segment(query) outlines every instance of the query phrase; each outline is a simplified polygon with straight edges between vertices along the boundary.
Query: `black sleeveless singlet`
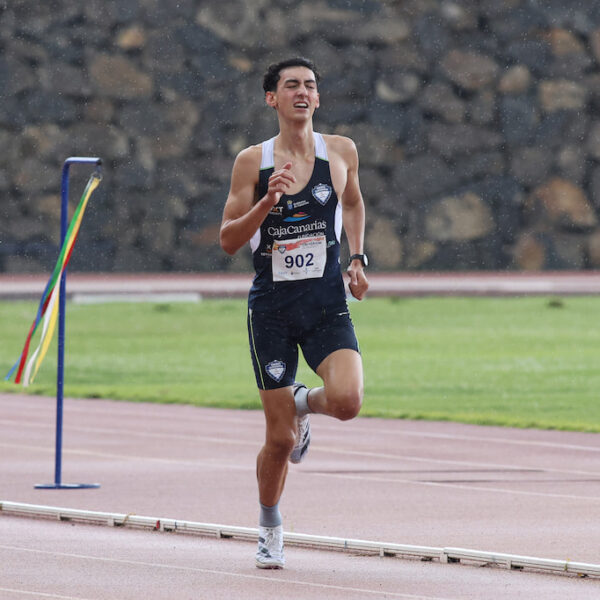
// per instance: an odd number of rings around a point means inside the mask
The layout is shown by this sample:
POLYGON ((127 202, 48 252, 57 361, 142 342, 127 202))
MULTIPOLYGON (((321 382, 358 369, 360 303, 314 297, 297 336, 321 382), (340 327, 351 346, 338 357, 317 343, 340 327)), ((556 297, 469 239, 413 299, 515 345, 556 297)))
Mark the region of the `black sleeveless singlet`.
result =
MULTIPOLYGON (((314 306, 316 310, 345 303, 345 291, 340 268, 340 239, 342 227, 342 209, 332 183, 326 145, 322 135, 313 132, 315 145, 315 161, 311 178, 303 190, 296 194, 282 196, 279 202, 269 213, 250 241, 256 274, 249 294, 249 309, 261 312, 279 312, 288 310, 301 303, 304 311, 314 306), (286 241, 294 240, 306 245, 306 238, 320 239, 326 254, 326 260, 321 276, 312 275, 292 280, 273 280, 273 253, 285 253, 286 241)), ((274 170, 274 137, 262 143, 262 158, 258 188, 258 198, 263 198, 267 191, 269 178, 274 170)), ((279 273, 290 263, 296 268, 312 264, 313 255, 308 251, 300 256, 286 256, 284 263, 282 257, 276 257, 279 273)), ((286 247, 291 248, 295 244, 289 243, 286 247)))

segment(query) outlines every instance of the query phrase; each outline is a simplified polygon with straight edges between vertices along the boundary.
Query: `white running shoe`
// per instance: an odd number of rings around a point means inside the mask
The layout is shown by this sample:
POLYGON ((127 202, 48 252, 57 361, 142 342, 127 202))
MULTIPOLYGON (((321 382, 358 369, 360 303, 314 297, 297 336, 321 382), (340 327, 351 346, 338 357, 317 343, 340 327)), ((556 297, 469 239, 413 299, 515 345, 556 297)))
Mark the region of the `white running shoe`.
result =
MULTIPOLYGON (((311 435, 309 415, 297 418, 297 428, 298 430, 296 444, 293 449, 289 459, 292 463, 297 464, 301 462, 305 457, 310 444, 311 435)), ((301 383, 294 383, 293 388, 294 398, 300 389, 306 389, 305 385, 301 383)))
POLYGON ((280 525, 276 527, 259 527, 258 548, 256 555, 256 567, 263 569, 278 569, 283 568, 285 561, 283 551, 283 527, 280 525))

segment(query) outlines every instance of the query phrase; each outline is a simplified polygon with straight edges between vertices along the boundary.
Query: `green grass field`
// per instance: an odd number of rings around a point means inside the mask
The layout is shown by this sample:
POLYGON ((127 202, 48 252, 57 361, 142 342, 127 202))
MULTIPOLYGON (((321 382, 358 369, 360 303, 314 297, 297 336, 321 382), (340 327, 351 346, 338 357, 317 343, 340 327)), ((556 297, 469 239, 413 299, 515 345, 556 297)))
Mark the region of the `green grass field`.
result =
MULTIPOLYGON (((600 330, 595 320, 600 311, 600 297, 577 297, 560 299, 532 297, 524 298, 468 298, 370 299, 350 306, 361 345, 365 367, 366 391, 362 415, 396 418, 451 420, 473 423, 593 431, 600 431, 600 350, 600 330)), ((65 387, 66 396, 156 402, 179 402, 213 407, 260 408, 250 363, 245 322, 245 301, 213 300, 197 303, 68 305, 65 387)), ((0 368, 4 376, 18 356, 38 305, 32 302, 0 302, 0 368)), ((28 392, 55 395, 56 355, 55 342, 28 392)), ((318 378, 301 362, 298 378, 309 385, 318 385, 318 378)), ((0 391, 22 391, 23 387, 2 382, 0 391)))

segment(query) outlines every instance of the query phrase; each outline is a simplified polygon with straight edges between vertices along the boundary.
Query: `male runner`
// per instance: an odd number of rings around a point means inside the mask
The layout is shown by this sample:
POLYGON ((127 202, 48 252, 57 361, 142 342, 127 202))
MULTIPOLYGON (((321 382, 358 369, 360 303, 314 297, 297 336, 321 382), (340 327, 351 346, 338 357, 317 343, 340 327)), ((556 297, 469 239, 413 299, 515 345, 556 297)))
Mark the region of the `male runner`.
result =
POLYGON ((221 247, 231 255, 250 241, 256 273, 249 296, 248 326, 251 355, 266 420, 266 439, 257 459, 257 475, 260 501, 259 538, 256 565, 260 568, 282 568, 284 564, 282 519, 278 507, 288 469, 288 460, 296 464, 303 459, 310 442, 309 413, 320 413, 344 420, 354 418, 360 410, 363 393, 363 374, 361 357, 348 310, 339 261, 340 237, 343 225, 352 257, 347 270, 351 294, 361 301, 369 285, 362 269, 368 263, 363 251, 365 211, 358 178, 358 156, 354 143, 346 137, 314 133, 312 117, 319 105, 318 74, 313 64, 305 58, 293 58, 270 66, 263 80, 266 104, 277 111, 280 134, 269 140, 241 151, 235 160, 220 232, 221 247), (309 366, 322 378, 323 386, 309 389, 295 381, 299 345, 309 366))

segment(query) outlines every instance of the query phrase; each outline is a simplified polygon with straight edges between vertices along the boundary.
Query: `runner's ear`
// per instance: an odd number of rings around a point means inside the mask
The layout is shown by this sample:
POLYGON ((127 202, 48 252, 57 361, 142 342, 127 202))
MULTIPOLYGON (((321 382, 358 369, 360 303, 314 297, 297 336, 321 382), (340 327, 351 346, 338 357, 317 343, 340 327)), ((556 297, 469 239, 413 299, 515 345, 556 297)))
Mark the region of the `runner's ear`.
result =
POLYGON ((276 102, 275 93, 271 91, 267 91, 265 95, 265 101, 267 105, 273 108, 276 108, 276 102))

